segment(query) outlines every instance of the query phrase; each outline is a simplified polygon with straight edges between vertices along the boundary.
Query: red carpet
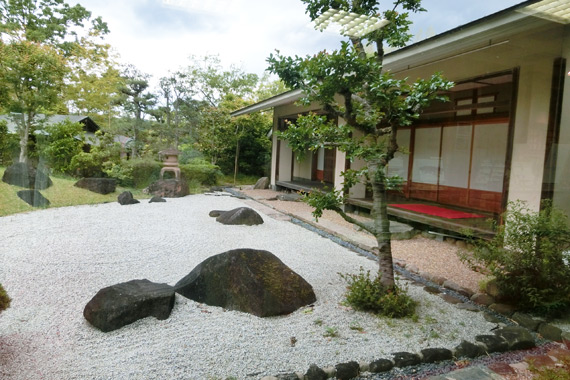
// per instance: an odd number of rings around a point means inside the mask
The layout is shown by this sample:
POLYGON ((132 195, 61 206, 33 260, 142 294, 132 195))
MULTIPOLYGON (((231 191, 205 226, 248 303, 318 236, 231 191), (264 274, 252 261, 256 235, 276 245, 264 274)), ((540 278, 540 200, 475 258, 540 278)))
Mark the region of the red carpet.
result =
POLYGON ((486 216, 484 215, 476 214, 459 211, 448 209, 441 207, 428 205, 418 204, 390 204, 389 206, 403 209, 425 214, 449 219, 474 218, 481 218, 486 216))

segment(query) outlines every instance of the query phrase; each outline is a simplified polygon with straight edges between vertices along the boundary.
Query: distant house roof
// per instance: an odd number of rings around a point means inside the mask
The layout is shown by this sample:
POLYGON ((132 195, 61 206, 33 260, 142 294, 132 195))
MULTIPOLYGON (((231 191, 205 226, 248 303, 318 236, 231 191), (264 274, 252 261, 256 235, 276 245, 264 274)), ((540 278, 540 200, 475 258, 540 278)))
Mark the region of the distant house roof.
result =
MULTIPOLYGON (((51 125, 56 124, 63 121, 68 120, 72 122, 78 122, 84 125, 84 131, 94 133, 101 128, 88 116, 82 115, 54 115, 48 116, 42 115, 38 115, 38 120, 41 121, 47 125, 51 125)), ((15 115, 6 114, 4 115, 0 115, 0 120, 7 120, 8 131, 11 133, 17 133, 17 126, 14 120, 15 115)))

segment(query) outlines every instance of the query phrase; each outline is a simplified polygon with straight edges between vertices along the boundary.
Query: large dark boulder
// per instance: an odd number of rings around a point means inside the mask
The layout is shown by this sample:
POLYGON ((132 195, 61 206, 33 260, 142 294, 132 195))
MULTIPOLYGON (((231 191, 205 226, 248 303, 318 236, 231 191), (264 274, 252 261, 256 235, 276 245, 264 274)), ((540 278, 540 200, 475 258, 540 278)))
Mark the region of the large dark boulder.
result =
POLYGON ((126 205, 137 204, 141 202, 136 199, 134 199, 133 194, 129 191, 125 191, 119 195, 118 198, 118 202, 122 205, 126 205))
POLYGON ((38 190, 21 190, 17 192, 17 196, 33 207, 46 207, 50 205, 50 201, 43 196, 38 190))
POLYGON ((516 350, 528 349, 532 348, 536 346, 535 341, 532 335, 526 328, 518 326, 508 326, 494 331, 494 334, 505 339, 508 342, 509 350, 513 351, 516 350))
POLYGON ((116 180, 111 178, 82 178, 73 185, 76 187, 86 189, 93 192, 105 195, 111 193, 115 192, 116 188, 116 180))
POLYGON ((242 207, 221 213, 216 219, 217 222, 227 225, 249 225, 247 226, 263 224, 263 220, 261 216, 254 210, 250 208, 246 207, 242 207))
POLYGON ((121 283, 101 289, 87 304, 83 313, 84 317, 94 326, 104 332, 108 332, 129 324, 146 317, 153 316, 159 320, 163 320, 168 318, 174 305, 175 299, 174 288, 166 284, 154 283, 145 279, 121 283))
POLYGON ((156 196, 162 197, 171 198, 183 197, 189 195, 189 186, 184 180, 170 179, 165 180, 160 180, 153 183, 147 188, 144 190, 149 194, 156 196))
POLYGON ((175 285, 176 292, 188 298, 201 303, 249 313, 261 317, 267 317, 288 314, 303 306, 308 305, 317 300, 311 285, 270 252, 262 250, 246 249, 235 249, 210 257, 201 263, 175 285))
POLYGON ((2 178, 3 182, 13 185, 31 189, 43 190, 53 185, 53 183, 47 173, 46 173, 40 169, 33 168, 25 163, 16 163, 6 168, 2 178))

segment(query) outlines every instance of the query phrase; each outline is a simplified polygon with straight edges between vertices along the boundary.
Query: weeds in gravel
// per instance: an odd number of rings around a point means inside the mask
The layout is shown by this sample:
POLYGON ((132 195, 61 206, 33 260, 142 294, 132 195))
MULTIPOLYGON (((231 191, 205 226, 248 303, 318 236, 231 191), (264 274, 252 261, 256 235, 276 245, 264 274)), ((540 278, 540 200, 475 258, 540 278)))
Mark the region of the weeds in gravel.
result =
POLYGON ((335 338, 340 337, 340 332, 339 334, 338 328, 334 327, 327 327, 329 326, 325 327, 325 331, 323 335, 325 337, 335 338))
POLYGON ((338 274, 348 283, 346 296, 346 300, 355 310, 370 311, 376 314, 387 316, 391 318, 395 318, 410 317, 415 314, 417 303, 408 295, 407 288, 397 287, 392 291, 384 288, 380 281, 380 277, 371 278, 370 271, 365 271, 361 266, 359 274, 338 274))
POLYGON ((314 324, 318 326, 322 326, 323 322, 322 319, 317 319, 313 321, 313 325, 314 324))
POLYGON ((364 328, 361 326, 360 325, 357 321, 354 321, 350 323, 349 328, 352 330, 357 331, 362 333, 364 332, 364 328))

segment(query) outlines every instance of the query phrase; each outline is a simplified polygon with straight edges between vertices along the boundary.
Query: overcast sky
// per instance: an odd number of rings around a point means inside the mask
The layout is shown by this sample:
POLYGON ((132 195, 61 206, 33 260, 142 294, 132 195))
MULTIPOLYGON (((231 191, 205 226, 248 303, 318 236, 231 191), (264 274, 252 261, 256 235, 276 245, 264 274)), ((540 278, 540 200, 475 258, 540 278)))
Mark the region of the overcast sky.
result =
MULTIPOLYGON (((307 55, 323 50, 336 48, 341 40, 341 36, 331 33, 315 31, 310 24, 310 19, 305 13, 304 4, 299 0, 76 0, 69 3, 78 2, 108 23, 111 33, 105 38, 119 54, 121 63, 132 63, 140 70, 152 75, 154 83, 170 72, 187 65, 189 56, 219 55, 224 65, 235 64, 247 72, 262 75, 267 66, 265 59, 276 49, 287 55, 307 55)), ((429 12, 413 15, 414 23, 412 29, 417 38, 425 38, 445 31, 520 3, 523 0, 424 0, 423 5, 429 12)))

